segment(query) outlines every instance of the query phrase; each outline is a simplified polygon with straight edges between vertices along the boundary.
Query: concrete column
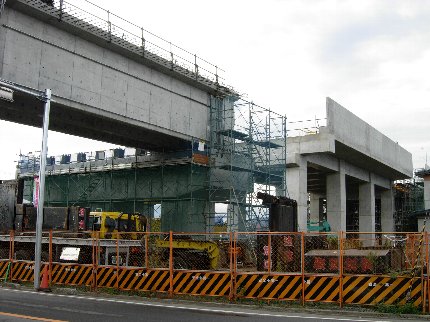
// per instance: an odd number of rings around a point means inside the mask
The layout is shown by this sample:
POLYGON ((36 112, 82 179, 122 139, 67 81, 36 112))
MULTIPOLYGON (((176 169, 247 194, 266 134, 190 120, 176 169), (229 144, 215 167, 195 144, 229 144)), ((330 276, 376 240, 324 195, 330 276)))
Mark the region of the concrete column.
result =
POLYGON ((286 174, 287 188, 290 198, 297 201, 298 223, 298 231, 307 231, 307 202, 308 198, 307 189, 307 161, 303 157, 299 157, 299 167, 289 168, 286 170, 286 174))
POLYGON ((161 232, 167 232, 171 230, 175 232, 206 232, 206 221, 205 210, 206 202, 198 200, 192 201, 185 200, 183 201, 163 201, 161 204, 161 232))
POLYGON ((381 228, 382 232, 393 232, 395 231, 394 222, 394 196, 393 191, 394 190, 391 189, 384 191, 381 194, 381 228))
POLYGON ((326 191, 327 205, 327 220, 330 226, 332 231, 346 231, 346 193, 345 174, 345 170, 344 166, 343 161, 339 161, 339 172, 332 174, 327 175, 326 191))
POLYGON ((314 193, 310 193, 310 221, 311 221, 315 222, 320 220, 320 198, 324 197, 323 196, 319 194, 314 193))
POLYGON ((374 184, 370 175, 370 182, 361 184, 359 186, 359 232, 369 232, 372 234, 366 235, 362 235, 360 238, 368 240, 363 242, 367 246, 372 245, 374 240, 375 234, 375 191, 374 184))
POLYGON ((229 204, 227 208, 227 226, 229 227, 229 231, 238 232, 246 232, 246 207, 242 204, 229 204))
POLYGON ((215 214, 216 212, 215 207, 215 203, 205 202, 205 206, 204 211, 206 219, 206 230, 204 231, 209 232, 207 233, 213 232, 210 228, 215 226, 215 214))
POLYGON ((424 209, 430 209, 430 176, 424 176, 424 209))

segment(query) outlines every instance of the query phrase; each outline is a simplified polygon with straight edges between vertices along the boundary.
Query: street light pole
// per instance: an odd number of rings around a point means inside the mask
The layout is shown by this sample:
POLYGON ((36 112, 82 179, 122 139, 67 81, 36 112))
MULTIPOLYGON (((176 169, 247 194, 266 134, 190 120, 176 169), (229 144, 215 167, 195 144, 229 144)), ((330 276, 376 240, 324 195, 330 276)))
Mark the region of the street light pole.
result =
POLYGON ((44 200, 45 184, 45 175, 47 155, 47 145, 49 122, 50 107, 51 97, 51 89, 46 89, 44 98, 45 102, 44 107, 43 128, 43 132, 42 147, 40 159, 39 182, 37 211, 36 232, 35 254, 34 275, 34 288, 39 291, 40 285, 40 277, 41 259, 42 237, 43 213, 44 200))
MULTIPOLYGON (((38 90, 34 89, 9 81, 0 78, 0 90, 5 88, 38 98, 44 102, 43 132, 42 147, 39 175, 39 187, 37 192, 39 197, 38 201, 37 210, 36 232, 35 253, 34 276, 34 288, 39 291, 40 285, 40 275, 41 259, 42 237, 43 213, 45 182, 45 176, 47 153, 47 145, 49 122, 51 95, 51 90, 46 88, 44 93, 38 90)), ((6 100, 13 101, 13 92, 11 93, 7 93, 6 100)))

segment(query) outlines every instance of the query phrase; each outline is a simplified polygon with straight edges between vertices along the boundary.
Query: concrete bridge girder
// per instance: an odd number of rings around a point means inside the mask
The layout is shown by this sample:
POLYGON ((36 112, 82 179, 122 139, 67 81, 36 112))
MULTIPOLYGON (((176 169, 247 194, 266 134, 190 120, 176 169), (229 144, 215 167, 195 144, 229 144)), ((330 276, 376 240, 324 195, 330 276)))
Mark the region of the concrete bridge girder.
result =
POLYGON ((394 211, 394 204, 392 186, 394 180, 411 177, 412 169, 412 161, 411 154, 355 116, 335 102, 327 98, 327 127, 323 127, 320 133, 301 137, 287 138, 287 184, 290 197, 298 200, 299 226, 301 230, 306 230, 306 225, 308 214, 308 193, 310 193, 311 220, 320 220, 320 199, 326 199, 327 217, 333 231, 347 231, 347 200, 355 200, 361 205, 359 209, 359 231, 375 232, 376 210, 376 200, 380 209, 381 218, 380 222, 383 231, 392 231, 394 227, 393 215, 394 211), (381 146, 372 142, 373 137, 379 142, 385 142, 381 146), (349 128, 355 130, 347 132, 349 128), (383 151, 388 151, 386 156, 383 151), (362 137, 362 141, 357 140, 362 137))
MULTIPOLYGON (((311 158, 313 162, 309 162, 309 156, 304 156, 302 162, 302 167, 288 168, 287 173, 287 183, 289 187, 302 184, 306 186, 306 190, 300 193, 289 190, 290 196, 298 200, 299 209, 302 213, 301 228, 305 223, 306 217, 302 214, 307 212, 307 194, 310 193, 310 215, 312 221, 320 220, 320 216, 315 211, 320 211, 319 202, 319 198, 327 199, 327 212, 329 215, 328 220, 332 225, 332 229, 346 231, 346 219, 339 221, 338 218, 346 218, 346 209, 345 205, 347 200, 360 200, 361 205, 369 205, 369 209, 361 208, 361 214, 366 213, 375 213, 375 207, 374 200, 372 205, 372 200, 377 199, 381 199, 382 224, 386 231, 391 231, 393 228, 393 221, 387 218, 393 214, 394 207, 391 201, 393 197, 392 188, 392 181, 375 174, 342 161, 338 161, 338 166, 335 171, 332 167, 328 168, 322 165, 328 165, 324 162, 318 164, 315 156, 311 158), (389 195, 391 199, 385 200, 389 195), (363 197, 369 194, 371 196, 363 197)), ((372 223, 362 227, 366 231, 371 231, 372 223)), ((330 156, 325 156, 322 160, 326 160, 334 157, 330 156)), ((374 223, 374 216, 366 219, 374 223)), ((362 223, 366 222, 363 218, 362 223)))
MULTIPOLYGON (((62 132, 124 145, 156 149, 180 149, 193 138, 208 140, 209 108, 209 86, 206 91, 202 86, 181 80, 172 72, 166 74, 151 66, 146 65, 144 59, 129 56, 116 52, 115 46, 99 39, 89 37, 88 33, 71 28, 68 24, 42 15, 35 16, 31 8, 20 2, 11 0, 0 18, 2 25, 0 32, 0 77, 4 79, 36 89, 51 88, 53 93, 51 129, 62 132), (123 127, 132 129, 120 131, 123 127)), ((5 107, 0 113, 2 119, 34 126, 41 126, 40 104, 25 96, 16 95, 15 103, 0 103, 5 107)))
MULTIPOLYGON (((54 94, 51 104, 50 130, 153 151, 167 152, 188 150, 191 164, 195 162, 212 169, 210 179, 197 178, 201 187, 185 192, 178 188, 173 195, 160 188, 156 189, 162 195, 152 196, 148 200, 128 195, 125 191, 110 189, 110 201, 99 195, 98 202, 105 207, 132 207, 126 202, 131 198, 135 204, 144 203, 146 208, 151 202, 163 199, 161 206, 165 219, 161 224, 163 229, 203 231, 208 222, 207 212, 214 214, 213 209, 216 203, 232 203, 228 211, 236 228, 244 229, 249 207, 250 194, 263 187, 285 194, 284 161, 285 150, 285 117, 250 102, 242 101, 239 95, 232 90, 218 83, 218 66, 213 66, 216 70, 216 82, 201 75, 207 71, 195 62, 195 69, 186 70, 174 61, 173 53, 168 59, 149 52, 144 45, 132 43, 109 31, 69 14, 61 12, 63 18, 58 18, 59 8, 45 4, 38 0, 10 0, 0 18, 0 77, 22 86, 40 90, 50 88, 54 94), (276 146, 283 147, 274 159, 267 158, 267 151, 275 147, 272 143, 272 132, 284 138, 284 142, 276 146), (220 139, 220 157, 215 157, 216 149, 200 151, 200 142, 204 142, 206 146, 215 145, 212 134, 220 139), (200 154, 191 149, 191 144, 198 142, 200 154), (244 122, 237 121, 240 116, 244 122)), ((14 103, 0 103, 0 118, 33 126, 41 126, 42 107, 39 102, 30 97, 16 93, 14 103)), ((174 181, 165 180, 164 185, 177 187, 174 181)), ((160 183, 154 179, 152 188, 160 183)), ((59 199, 69 197, 62 194, 59 199)))

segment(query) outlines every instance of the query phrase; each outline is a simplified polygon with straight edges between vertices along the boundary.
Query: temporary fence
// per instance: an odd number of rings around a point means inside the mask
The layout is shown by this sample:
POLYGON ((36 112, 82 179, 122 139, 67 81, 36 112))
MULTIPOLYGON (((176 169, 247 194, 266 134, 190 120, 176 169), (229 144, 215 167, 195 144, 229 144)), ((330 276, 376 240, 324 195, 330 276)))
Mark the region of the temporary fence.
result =
MULTIPOLYGON (((293 232, 286 233, 272 232, 240 233, 227 232, 215 233, 123 233, 80 232, 76 233, 51 231, 42 233, 42 271, 47 268, 51 285, 76 285, 96 288, 112 288, 124 291, 159 292, 171 295, 219 296, 234 300, 240 298, 305 302, 330 302, 339 304, 376 305, 380 304, 395 305, 411 304, 428 313, 429 281, 427 270, 429 260, 428 233, 351 233, 339 232, 317 233, 293 232)), ((12 232, 0 236, 0 278, 5 281, 30 282, 34 280, 34 259, 35 233, 12 232)))

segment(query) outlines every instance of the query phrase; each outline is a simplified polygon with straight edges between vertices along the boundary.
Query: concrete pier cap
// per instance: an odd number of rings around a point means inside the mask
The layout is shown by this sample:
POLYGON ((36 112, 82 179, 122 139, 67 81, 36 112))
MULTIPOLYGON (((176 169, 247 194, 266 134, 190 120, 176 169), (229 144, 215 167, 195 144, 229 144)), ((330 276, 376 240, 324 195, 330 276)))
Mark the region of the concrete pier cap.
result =
POLYGON ((319 222, 326 219, 331 227, 331 231, 357 231, 371 233, 364 238, 373 239, 375 231, 382 231, 389 232, 394 230, 394 201, 392 189, 393 181, 412 177, 413 173, 412 157, 411 153, 342 106, 327 96, 326 101, 326 124, 310 134, 287 137, 287 163, 286 174, 289 197, 298 200, 298 222, 300 231, 308 231, 308 221, 319 222))

